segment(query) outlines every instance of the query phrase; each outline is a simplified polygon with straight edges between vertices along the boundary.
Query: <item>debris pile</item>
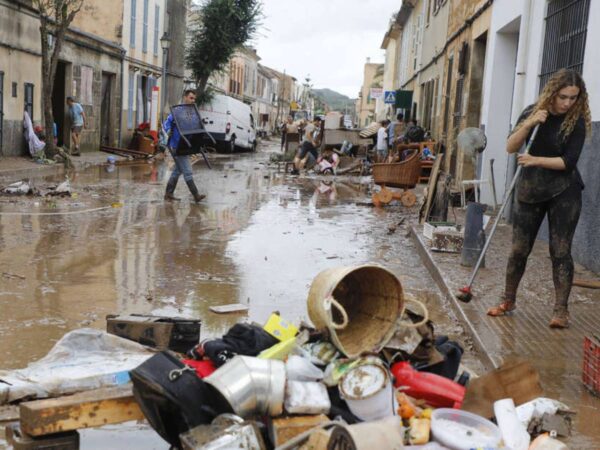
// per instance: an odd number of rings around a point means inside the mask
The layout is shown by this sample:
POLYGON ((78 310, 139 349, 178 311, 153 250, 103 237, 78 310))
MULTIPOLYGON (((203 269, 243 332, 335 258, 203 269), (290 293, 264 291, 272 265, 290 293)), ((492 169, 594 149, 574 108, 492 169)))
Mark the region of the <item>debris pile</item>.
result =
POLYGON ((108 316, 108 331, 119 336, 94 331, 72 332, 51 352, 53 364, 64 369, 51 375, 32 372, 32 366, 48 365, 44 360, 30 366, 26 380, 24 371, 0 374, 5 385, 3 402, 52 396, 60 398, 23 402, 20 406, 20 420, 7 435, 14 441, 32 438, 51 441, 58 430, 77 436, 76 429, 145 417, 157 433, 174 448, 190 450, 225 449, 436 449, 509 448, 517 450, 567 448, 555 438, 569 435, 572 412, 565 404, 543 397, 537 372, 524 360, 507 361, 502 367, 478 377, 460 364, 464 348, 444 336, 437 336, 425 306, 416 301, 422 311, 408 310, 399 279, 378 264, 328 269, 315 278, 308 293, 308 311, 312 324, 288 322, 274 312, 264 324, 236 323, 222 337, 200 341, 200 320, 142 316, 108 316), (77 413, 94 408, 94 418, 77 419, 77 413), (79 349, 92 358, 77 353, 72 346, 78 342, 87 344, 79 349), (68 397, 59 396, 83 390, 89 391, 68 397), (153 353, 138 343, 155 347, 153 353), (65 375, 65 381, 50 380, 65 375))

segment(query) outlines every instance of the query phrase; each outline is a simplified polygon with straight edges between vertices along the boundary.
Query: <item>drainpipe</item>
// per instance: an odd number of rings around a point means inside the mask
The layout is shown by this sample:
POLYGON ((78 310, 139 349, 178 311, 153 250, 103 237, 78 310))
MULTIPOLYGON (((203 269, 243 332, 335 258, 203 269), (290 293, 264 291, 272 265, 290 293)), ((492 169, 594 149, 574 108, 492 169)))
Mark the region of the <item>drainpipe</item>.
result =
POLYGON ((123 100, 124 78, 125 74, 124 73, 124 65, 125 51, 121 51, 121 66, 120 89, 120 98, 121 104, 119 108, 119 115, 118 138, 118 147, 122 147, 122 126, 123 104, 123 100))
MULTIPOLYGON (((524 95, 527 78, 527 68, 529 49, 529 35, 531 14, 532 0, 523 0, 523 6, 519 34, 518 48, 513 98, 512 103, 510 120, 512 125, 513 111, 521 112, 526 105, 524 103, 524 95)), ((511 155, 507 159, 507 165, 505 186, 507 190, 516 171, 516 156, 511 155)), ((504 216, 507 221, 512 217, 512 203, 507 206, 504 216)))

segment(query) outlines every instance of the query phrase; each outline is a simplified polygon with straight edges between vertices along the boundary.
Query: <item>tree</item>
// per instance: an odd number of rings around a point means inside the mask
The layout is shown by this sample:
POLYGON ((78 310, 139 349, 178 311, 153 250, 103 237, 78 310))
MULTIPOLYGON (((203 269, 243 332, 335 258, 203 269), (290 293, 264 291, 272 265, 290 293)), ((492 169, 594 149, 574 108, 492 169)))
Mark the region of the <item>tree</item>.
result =
POLYGON ((189 45, 186 54, 186 65, 192 72, 192 76, 196 83, 198 100, 201 104, 206 98, 208 81, 211 75, 224 70, 236 49, 254 37, 259 26, 262 13, 262 5, 260 0, 205 0, 199 8, 198 13, 192 22, 192 30, 189 45))
MULTIPOLYGON (((82 7, 84 0, 33 0, 33 4, 39 10, 42 59, 42 105, 44 116, 44 124, 46 139, 46 149, 50 157, 57 152, 53 137, 53 129, 54 119, 52 109, 52 97, 56 72, 60 53, 67 30, 75 17, 82 7)), ((59 152, 64 156, 64 152, 59 152)))

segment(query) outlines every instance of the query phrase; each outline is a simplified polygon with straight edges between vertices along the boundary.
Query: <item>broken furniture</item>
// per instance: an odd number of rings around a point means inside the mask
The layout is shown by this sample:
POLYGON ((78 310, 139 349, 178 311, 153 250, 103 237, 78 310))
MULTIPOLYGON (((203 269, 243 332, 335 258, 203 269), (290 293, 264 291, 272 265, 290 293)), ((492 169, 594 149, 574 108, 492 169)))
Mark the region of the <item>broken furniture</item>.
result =
POLYGON ((197 105, 195 104, 183 104, 171 106, 171 114, 176 125, 180 133, 181 139, 178 149, 174 149, 175 155, 188 155, 200 153, 202 156, 208 168, 212 168, 204 149, 205 145, 209 143, 216 146, 216 141, 206 129, 200 115, 197 105))
MULTIPOLYGON (((423 155, 425 148, 429 149, 432 155, 436 154, 435 146, 438 144, 434 141, 422 141, 424 142, 405 144, 396 144, 394 147, 395 150, 401 153, 405 150, 415 149, 419 149, 419 156, 423 155)), ((435 160, 421 159, 420 164, 421 169, 420 171, 420 175, 418 179, 418 183, 428 182, 435 160)))
POLYGON ((399 199, 404 206, 410 207, 415 204, 417 199, 415 193, 408 191, 417 185, 421 172, 421 168, 420 151, 413 147, 413 154, 405 160, 398 163, 379 163, 373 164, 372 170, 374 183, 381 186, 381 190, 373 194, 373 203, 377 206, 390 203, 394 198, 399 199), (394 193, 388 189, 388 187, 403 188, 403 193, 394 193))

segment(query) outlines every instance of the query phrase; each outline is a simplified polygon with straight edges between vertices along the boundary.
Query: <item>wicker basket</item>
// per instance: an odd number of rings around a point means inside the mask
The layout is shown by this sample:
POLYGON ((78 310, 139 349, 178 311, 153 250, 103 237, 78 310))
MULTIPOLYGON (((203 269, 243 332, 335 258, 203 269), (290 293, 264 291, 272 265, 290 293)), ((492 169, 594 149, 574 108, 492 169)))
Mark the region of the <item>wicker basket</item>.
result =
POLYGON ((407 160, 397 163, 385 163, 373 164, 373 168, 372 173, 375 184, 407 189, 412 189, 417 185, 421 172, 421 166, 420 153, 417 149, 407 160))
POLYGON ((317 329, 330 329, 332 343, 343 353, 350 358, 358 357, 363 352, 379 352, 396 331, 396 322, 404 307, 404 295, 400 281, 393 273, 381 266, 374 264, 368 264, 360 266, 340 267, 327 269, 319 273, 312 282, 308 295, 307 308, 309 317, 317 329), (344 320, 339 308, 329 304, 329 298, 334 298, 345 312, 347 321, 345 326, 340 325, 344 320))

